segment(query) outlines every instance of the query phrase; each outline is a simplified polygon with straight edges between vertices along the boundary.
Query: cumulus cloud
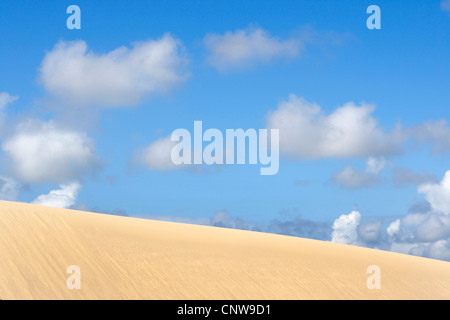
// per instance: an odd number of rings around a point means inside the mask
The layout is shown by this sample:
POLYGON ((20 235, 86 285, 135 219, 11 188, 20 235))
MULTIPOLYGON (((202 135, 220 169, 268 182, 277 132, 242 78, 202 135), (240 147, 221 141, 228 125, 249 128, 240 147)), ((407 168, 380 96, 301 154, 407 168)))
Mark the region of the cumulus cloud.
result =
POLYGON ((434 183, 439 181, 438 177, 426 171, 422 174, 413 172, 408 168, 400 167, 394 167, 392 175, 393 184, 399 187, 410 185, 418 186, 429 183, 434 183))
POLYGON ((419 225, 425 221, 427 216, 428 212, 424 212, 422 213, 416 213, 408 214, 401 219, 402 225, 403 226, 414 226, 419 225))
POLYGON ((447 123, 447 122, 444 118, 443 120, 421 124, 408 129, 410 136, 414 138, 416 143, 430 143, 432 147, 432 153, 438 154, 450 151, 450 128, 447 123))
POLYGON ((261 28, 248 28, 234 31, 229 31, 223 34, 208 34, 204 39, 205 46, 209 52, 208 60, 211 65, 219 70, 223 70, 227 68, 245 67, 259 63, 266 63, 276 58, 285 57, 291 58, 300 54, 304 41, 299 38, 294 38, 283 40, 273 36, 261 28))
POLYGON ((135 161, 140 164, 151 170, 155 170, 166 171, 180 169, 183 165, 176 165, 172 162, 171 155, 173 147, 179 142, 171 141, 171 135, 157 140, 150 144, 149 146, 138 152, 135 158, 135 161))
POLYGON ((219 210, 209 217, 189 217, 175 216, 153 215, 135 215, 133 216, 150 219, 166 221, 193 224, 212 226, 218 227, 238 229, 272 233, 321 240, 329 240, 331 231, 331 223, 325 222, 319 222, 303 219, 297 215, 286 218, 279 218, 272 220, 269 224, 264 224, 251 222, 243 218, 233 216, 226 210, 219 210))
POLYGON ((426 201, 422 201, 415 203, 409 208, 408 213, 426 213, 431 211, 431 205, 426 201))
POLYGON ((233 224, 232 223, 229 213, 225 210, 219 210, 221 211, 216 211, 213 218, 212 219, 211 224, 215 226, 224 227, 232 227, 233 224))
POLYGON ((129 216, 126 210, 122 209, 115 209, 111 210, 103 209, 97 206, 93 207, 88 206, 88 204, 84 202, 76 204, 75 204, 71 206, 71 209, 81 211, 99 213, 111 215, 122 216, 129 216))
POLYGON ((427 183, 419 186, 418 189, 419 193, 425 194, 425 198, 430 204, 433 209, 450 215, 450 170, 446 172, 444 177, 440 183, 427 183))
POLYGON ((422 242, 434 242, 443 239, 450 238, 450 216, 441 215, 433 213, 428 215, 426 219, 422 223, 418 225, 416 232, 416 237, 417 241, 422 242))
POLYGON ((246 222, 244 219, 238 217, 234 217, 229 214, 227 210, 220 210, 215 212, 212 216, 195 217, 175 216, 160 215, 148 214, 133 215, 133 216, 143 218, 155 220, 200 225, 211 226, 236 229, 257 231, 261 231, 262 226, 258 224, 246 222))
POLYGON ((380 182, 379 176, 375 174, 370 173, 357 169, 355 169, 350 166, 346 166, 343 170, 339 172, 332 175, 332 181, 341 187, 348 189, 359 189, 374 186, 380 182))
POLYGON ((60 189, 50 191, 48 194, 41 195, 31 202, 31 203, 45 206, 61 208, 69 208, 75 204, 78 194, 82 186, 77 182, 72 182, 74 183, 60 185, 60 189))
POLYGON ((285 155, 291 158, 297 159, 362 157, 380 157, 399 153, 405 137, 399 128, 389 133, 383 131, 378 125, 377 120, 371 115, 375 109, 374 105, 364 104, 358 106, 350 102, 338 108, 328 115, 324 113, 319 105, 311 103, 294 95, 290 95, 288 100, 280 103, 275 111, 269 113, 267 117, 267 127, 271 129, 279 128, 280 132, 280 151, 285 155))
POLYGON ((357 189, 369 187, 374 186, 380 182, 379 172, 385 167, 386 162, 384 158, 377 159, 372 157, 367 160, 367 165, 365 171, 355 169, 351 166, 347 166, 341 171, 332 175, 332 181, 336 184, 344 188, 351 189, 357 189))
POLYGON ((341 216, 335 220, 332 226, 331 241, 339 243, 361 246, 420 256, 425 257, 450 261, 449 248, 450 250, 450 216, 442 213, 433 212, 408 214, 392 220, 388 218, 371 218, 368 222, 358 211, 354 211, 349 214, 341 216))
POLYGON ((138 214, 132 216, 135 217, 161 221, 172 222, 190 224, 200 225, 211 226, 211 217, 194 217, 174 216, 166 215, 146 214, 138 214))
POLYGON ((368 222, 358 211, 354 211, 349 214, 342 215, 334 221, 332 228, 331 241, 339 243, 361 246, 420 256, 435 259, 450 261, 450 216, 443 213, 433 212, 408 214, 400 217, 393 220, 388 218, 371 218, 368 222))
POLYGON ((385 158, 381 157, 380 158, 370 157, 367 161, 366 172, 374 174, 378 174, 385 168, 386 164, 387 163, 385 158))
POLYGON ((0 176, 0 200, 13 201, 17 199, 19 192, 20 184, 15 180, 11 178, 0 176))
POLYGON ((358 239, 361 239, 362 242, 367 243, 373 243, 375 244, 379 242, 381 238, 381 234, 382 222, 380 221, 374 221, 372 222, 362 223, 358 226, 357 230, 358 234, 358 239))
POLYGON ((359 223, 361 219, 361 214, 357 211, 352 211, 349 215, 342 214, 339 218, 335 220, 332 226, 333 232, 332 230, 331 241, 333 242, 347 244, 353 244, 353 245, 357 243, 358 234, 357 230, 359 223))
POLYGON ((441 9, 444 11, 450 12, 450 0, 441 0, 440 6, 441 4, 441 9))
POLYGON ((331 229, 331 223, 325 222, 319 222, 301 218, 300 216, 296 216, 289 219, 275 219, 271 221, 269 225, 261 229, 266 232, 285 235, 313 239, 322 240, 326 241, 330 240, 331 229))
POLYGON ((0 95, 0 112, 4 111, 7 105, 17 100, 18 98, 17 96, 13 96, 6 92, 1 92, 0 95))
MULTIPOLYGON (((358 233, 357 240, 352 242, 362 246, 379 248, 396 252, 443 260, 450 261, 449 249, 450 235, 450 215, 440 211, 436 211, 433 207, 428 207, 428 212, 424 206, 419 213, 412 213, 399 217, 394 220, 381 218, 370 223, 360 223, 357 229, 358 233), (383 220, 390 220, 389 224, 385 224, 383 220)), ((351 231, 354 229, 353 226, 347 228, 351 231)), ((354 220, 346 218, 352 222, 354 220)), ((351 223, 346 224, 351 225, 351 223)))
POLYGON ((187 76, 186 69, 187 60, 183 56, 181 43, 170 35, 166 34, 160 39, 134 43, 132 48, 121 47, 104 54, 98 54, 88 50, 87 44, 83 41, 59 42, 43 59, 40 71, 40 79, 45 89, 66 104, 73 105, 96 105, 108 107, 134 105, 150 94, 166 92, 184 80, 187 76))
POLYGON ((390 223, 386 230, 387 234, 390 238, 390 239, 394 239, 398 234, 400 230, 400 219, 396 219, 396 220, 390 223))
POLYGON ((32 183, 49 182, 62 183, 79 178, 97 167, 98 163, 92 140, 86 134, 58 127, 54 122, 44 122, 29 120, 18 125, 16 132, 3 143, 2 148, 9 156, 12 160, 14 169, 17 176, 24 181, 32 183))
POLYGON ((3 131, 4 120, 5 116, 5 111, 7 106, 12 103, 18 99, 18 96, 13 96, 6 92, 1 92, 0 95, 0 131, 3 131))
MULTIPOLYGON (((421 250, 420 255, 423 256, 432 258, 446 261, 450 261, 450 239, 446 239, 448 240, 440 240, 430 244, 417 247, 417 249, 421 250)), ((414 254, 416 250, 412 249, 412 254, 414 254)))
MULTIPOLYGON (((192 173, 206 173, 216 171, 218 166, 213 166, 212 170, 208 170, 205 166, 199 165, 190 165, 182 163, 176 165, 172 160, 172 152, 174 147, 179 144, 179 140, 172 141, 172 135, 156 140, 146 147, 137 151, 132 160, 132 163, 140 165, 150 170, 163 171, 186 170, 192 173)), ((202 149, 195 149, 191 151, 191 163, 193 163, 194 156, 198 152, 202 157, 203 151, 202 149)), ((184 152, 184 150, 179 152, 184 152)))
POLYGON ((450 261, 449 249, 450 235, 450 216, 440 213, 430 212, 425 214, 410 214, 396 220, 389 225, 386 231, 388 236, 387 243, 391 244, 386 249, 393 251, 408 254, 443 260, 450 261))
POLYGON ((263 231, 264 226, 256 223, 252 223, 244 220, 243 218, 231 216, 227 210, 220 210, 216 211, 210 221, 209 225, 218 227, 238 229, 240 230, 263 231))

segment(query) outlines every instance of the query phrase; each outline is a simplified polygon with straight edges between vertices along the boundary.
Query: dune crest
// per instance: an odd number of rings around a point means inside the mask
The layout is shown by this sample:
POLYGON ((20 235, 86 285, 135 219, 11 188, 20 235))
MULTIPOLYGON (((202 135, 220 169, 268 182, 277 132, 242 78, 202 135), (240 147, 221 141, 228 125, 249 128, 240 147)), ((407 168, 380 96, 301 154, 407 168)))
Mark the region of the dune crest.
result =
POLYGON ((313 240, 262 233, 113 216, 12 202, 0 201, 0 298, 5 299, 450 299, 450 263, 388 252, 313 240), (380 271, 380 289, 369 289, 367 283, 371 274, 366 272, 369 266, 378 266, 380 271), (69 266, 79 266, 81 289, 68 289, 68 281, 72 273, 67 273, 69 266))

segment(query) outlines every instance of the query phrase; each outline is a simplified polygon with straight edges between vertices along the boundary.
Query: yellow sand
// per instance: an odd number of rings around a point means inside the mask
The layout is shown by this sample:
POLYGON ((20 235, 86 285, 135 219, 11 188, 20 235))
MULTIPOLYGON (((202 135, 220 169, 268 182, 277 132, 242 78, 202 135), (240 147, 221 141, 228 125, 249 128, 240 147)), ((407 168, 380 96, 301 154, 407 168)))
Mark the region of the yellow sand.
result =
POLYGON ((306 239, 246 231, 147 220, 51 208, 27 204, 0 201, 0 299, 406 299, 450 299, 450 263, 388 252, 306 239), (68 290, 66 268, 71 265, 78 265, 81 271, 81 290, 68 290), (369 276, 366 272, 368 265, 378 265, 381 271, 381 289, 368 290, 366 283, 369 276))

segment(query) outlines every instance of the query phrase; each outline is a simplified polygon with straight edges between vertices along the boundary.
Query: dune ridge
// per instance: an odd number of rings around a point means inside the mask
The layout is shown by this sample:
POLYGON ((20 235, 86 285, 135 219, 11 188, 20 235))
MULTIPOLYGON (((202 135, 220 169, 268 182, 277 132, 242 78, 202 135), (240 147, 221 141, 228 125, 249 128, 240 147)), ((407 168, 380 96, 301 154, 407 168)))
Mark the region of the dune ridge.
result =
POLYGON ((376 250, 321 241, 247 231, 148 220, 45 207, 29 204, 0 201, 0 299, 249 299, 450 299, 450 263, 441 261, 376 250), (81 273, 81 290, 67 288, 67 268, 72 265, 79 266, 81 273), (381 289, 370 290, 366 285, 369 275, 366 271, 369 265, 379 266, 381 273, 381 289))

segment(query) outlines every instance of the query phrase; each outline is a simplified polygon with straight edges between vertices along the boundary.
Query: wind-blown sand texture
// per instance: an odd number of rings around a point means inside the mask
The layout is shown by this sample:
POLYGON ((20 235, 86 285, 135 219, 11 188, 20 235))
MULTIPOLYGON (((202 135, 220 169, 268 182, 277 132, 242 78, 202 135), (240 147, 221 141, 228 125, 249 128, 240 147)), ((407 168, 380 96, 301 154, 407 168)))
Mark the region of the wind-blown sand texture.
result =
POLYGON ((262 233, 106 215, 19 203, 0 201, 0 299, 450 299, 450 263, 389 252, 306 239, 262 233), (368 290, 366 283, 370 275, 366 272, 368 265, 378 265, 381 271, 381 289, 368 290), (81 290, 67 288, 67 278, 71 275, 66 272, 69 265, 78 265, 81 271, 81 290))

